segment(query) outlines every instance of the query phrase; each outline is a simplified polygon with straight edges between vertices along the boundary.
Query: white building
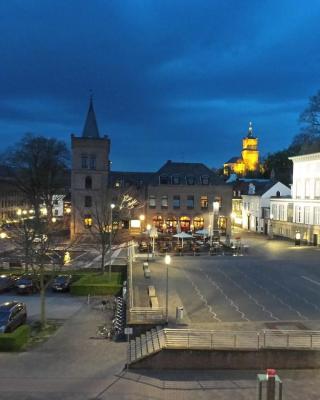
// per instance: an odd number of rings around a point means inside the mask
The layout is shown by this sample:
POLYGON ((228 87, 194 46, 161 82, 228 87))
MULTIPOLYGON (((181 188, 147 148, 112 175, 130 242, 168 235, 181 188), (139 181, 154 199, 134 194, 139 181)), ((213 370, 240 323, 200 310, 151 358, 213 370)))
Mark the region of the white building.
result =
POLYGON ((242 208, 242 227, 249 230, 266 234, 270 233, 269 219, 270 213, 270 199, 275 196, 279 198, 282 196, 290 196, 291 192, 290 188, 289 188, 280 182, 263 182, 259 183, 250 183, 249 185, 248 194, 242 196, 243 207, 242 208))
POLYGON ((59 195, 53 195, 52 198, 52 213, 53 217, 63 217, 64 213, 64 200, 63 202, 65 195, 63 194, 59 195))
POLYGON ((288 199, 271 199, 271 208, 273 232, 275 235, 284 236, 293 239, 300 236, 303 241, 316 245, 320 244, 320 153, 316 153, 289 158, 293 161, 293 175, 292 198, 288 199))

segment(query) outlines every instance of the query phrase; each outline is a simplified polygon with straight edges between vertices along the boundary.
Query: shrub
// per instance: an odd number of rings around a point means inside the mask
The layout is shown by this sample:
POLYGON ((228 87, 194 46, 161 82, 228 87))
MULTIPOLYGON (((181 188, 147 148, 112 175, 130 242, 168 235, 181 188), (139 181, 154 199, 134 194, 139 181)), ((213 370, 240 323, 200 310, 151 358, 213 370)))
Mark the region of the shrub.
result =
POLYGON ((22 346, 24 346, 27 342, 29 338, 30 334, 30 326, 26 325, 21 325, 21 326, 11 333, 8 333, 0 334, 0 351, 15 351, 20 350, 22 346))
POLYGON ((112 273, 110 282, 108 279, 108 274, 88 274, 83 276, 78 280, 71 285, 70 293, 74 295, 85 296, 89 294, 92 295, 116 295, 121 291, 124 278, 122 273, 112 273))

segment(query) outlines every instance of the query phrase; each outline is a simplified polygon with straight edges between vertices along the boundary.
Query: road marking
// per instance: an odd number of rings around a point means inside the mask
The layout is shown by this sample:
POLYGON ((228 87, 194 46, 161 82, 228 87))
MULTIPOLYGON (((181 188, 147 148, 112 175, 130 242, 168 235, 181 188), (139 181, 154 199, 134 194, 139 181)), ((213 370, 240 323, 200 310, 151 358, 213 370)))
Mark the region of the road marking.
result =
POLYGON ((320 286, 320 282, 314 280, 305 276, 301 276, 302 278, 306 280, 315 284, 316 285, 320 286))

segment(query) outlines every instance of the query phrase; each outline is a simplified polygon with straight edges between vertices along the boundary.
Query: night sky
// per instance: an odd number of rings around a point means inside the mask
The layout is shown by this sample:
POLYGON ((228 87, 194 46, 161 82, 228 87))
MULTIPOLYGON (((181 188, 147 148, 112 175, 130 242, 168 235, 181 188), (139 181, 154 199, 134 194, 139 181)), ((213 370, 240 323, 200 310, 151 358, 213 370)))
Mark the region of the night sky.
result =
POLYGON ((0 0, 0 120, 1 150, 14 143, 26 132, 54 136, 70 143, 70 133, 81 134, 88 106, 90 90, 94 93, 94 102, 100 133, 110 135, 112 142, 111 158, 114 170, 156 170, 168 159, 176 161, 203 162, 210 166, 218 166, 231 157, 240 154, 242 137, 246 132, 249 121, 253 121, 254 130, 260 140, 261 154, 285 148, 299 130, 298 119, 310 96, 320 89, 320 26, 320 1, 283 0, 270 1, 134 0, 0 0))

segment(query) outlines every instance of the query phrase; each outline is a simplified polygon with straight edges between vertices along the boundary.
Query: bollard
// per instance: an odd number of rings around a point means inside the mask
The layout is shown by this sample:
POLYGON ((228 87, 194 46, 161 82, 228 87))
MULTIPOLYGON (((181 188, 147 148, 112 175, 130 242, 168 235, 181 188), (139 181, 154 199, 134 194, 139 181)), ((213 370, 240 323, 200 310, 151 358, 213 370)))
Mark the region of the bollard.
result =
POLYGON ((87 299, 87 305, 90 305, 90 294, 88 294, 87 299))
POLYGON ((257 393, 257 400, 276 400, 276 385, 278 382, 278 394, 277 398, 278 400, 282 400, 282 382, 278 376, 276 374, 276 370, 274 369, 267 369, 266 374, 258 374, 257 377, 258 382, 257 393), (264 398, 263 395, 263 382, 266 382, 266 395, 264 398))

